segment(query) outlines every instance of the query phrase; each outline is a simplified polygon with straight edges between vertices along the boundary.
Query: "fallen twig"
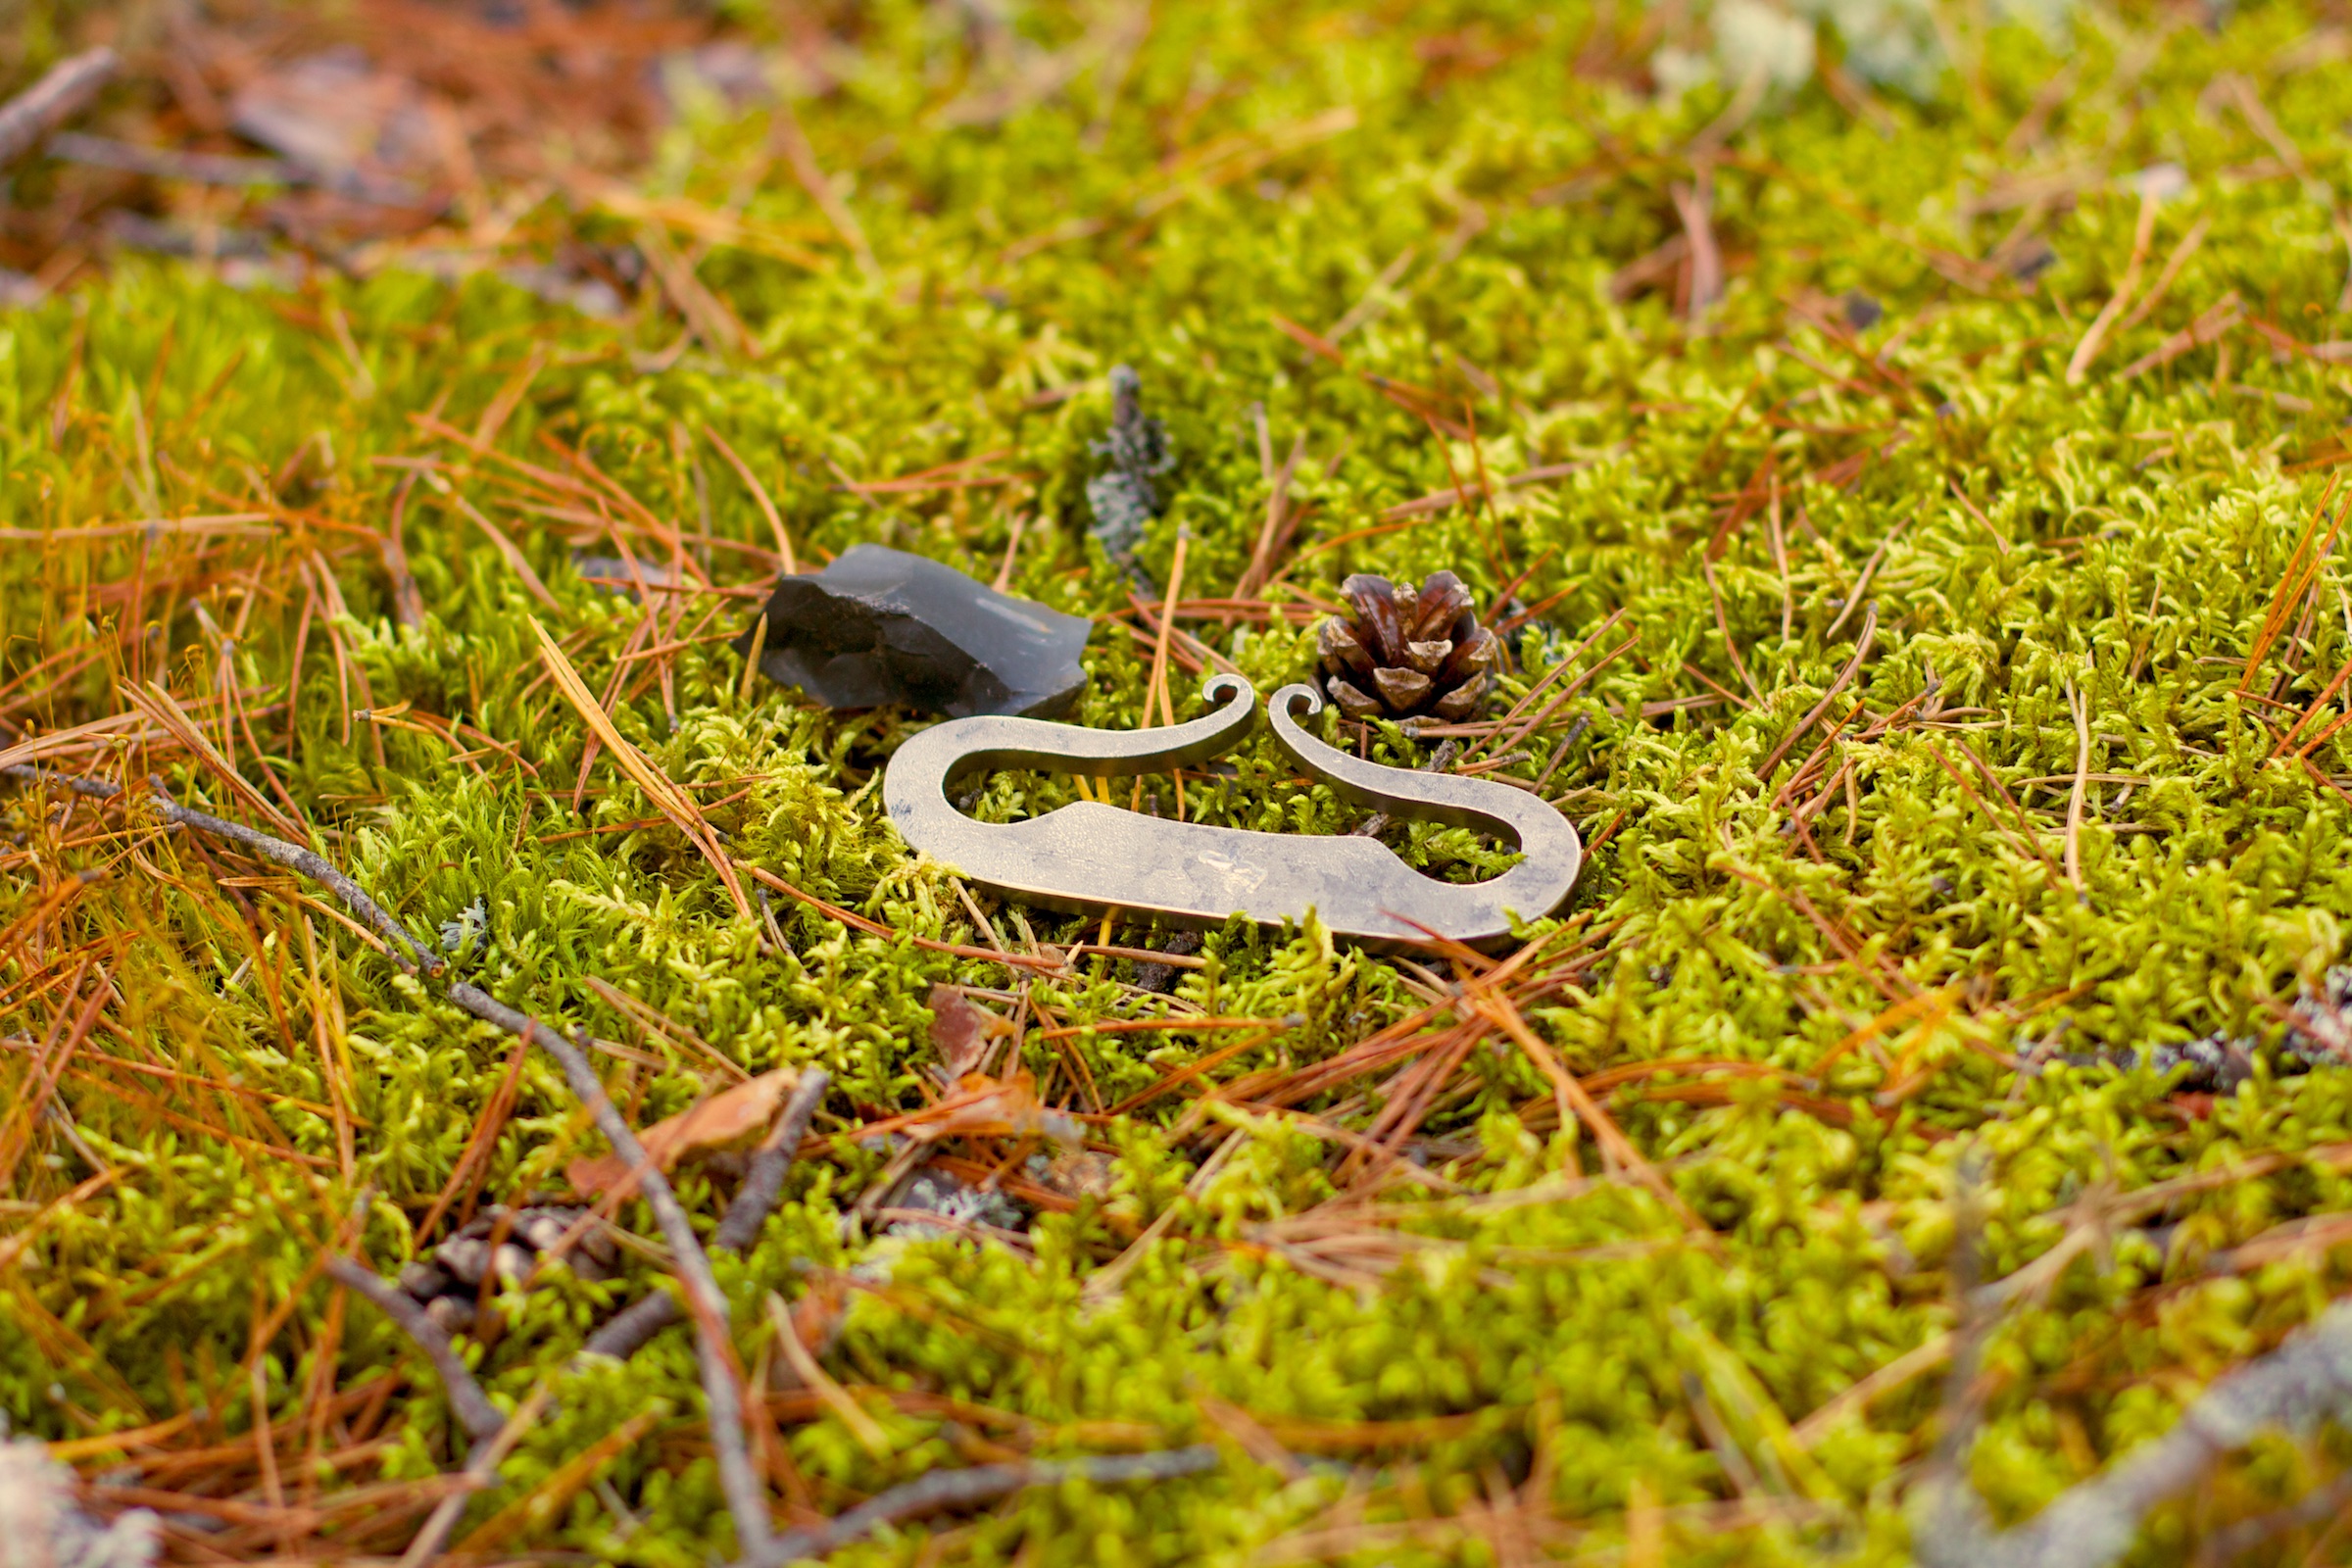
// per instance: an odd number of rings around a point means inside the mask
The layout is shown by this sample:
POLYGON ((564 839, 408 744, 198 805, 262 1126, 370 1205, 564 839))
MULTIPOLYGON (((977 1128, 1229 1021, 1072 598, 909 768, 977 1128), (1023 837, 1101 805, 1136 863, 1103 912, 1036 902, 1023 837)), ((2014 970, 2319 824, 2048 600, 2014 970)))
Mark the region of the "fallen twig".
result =
POLYGON ((448 1334, 424 1312, 422 1305, 354 1258, 338 1255, 327 1258, 324 1270, 339 1283, 360 1294, 394 1320, 435 1366, 455 1414, 475 1442, 487 1442, 503 1430, 508 1421, 492 1404, 453 1346, 448 1334))
POLYGON ((304 168, 278 159, 220 155, 146 146, 75 132, 63 132, 51 139, 48 155, 61 161, 124 172, 158 179, 229 186, 294 185, 312 182, 314 176, 304 168))
POLYGON ((448 999, 463 1009, 541 1048, 557 1060, 576 1098, 584 1103, 618 1157, 639 1173, 640 1192, 651 1207, 670 1249, 697 1324, 697 1344, 711 1437, 722 1484, 747 1559, 773 1561, 764 1494, 747 1451, 740 1390, 726 1354, 727 1304, 689 1218, 662 1172, 645 1152, 579 1048, 534 1018, 501 1003, 466 981, 454 981, 447 989, 448 999))
POLYGON ((552 1389, 544 1379, 496 1433, 476 1443, 460 1474, 460 1486, 440 1501, 405 1551, 397 1568, 421 1568, 438 1556, 474 1493, 489 1484, 498 1467, 527 1432, 547 1403, 552 1389))
MULTIPOLYGON (((665 1178, 645 1152, 578 1047, 531 1016, 507 1005, 466 981, 450 982, 444 995, 461 1009, 542 1049, 557 1060, 568 1084, 620 1158, 640 1172, 640 1192, 652 1207, 675 1261, 696 1321, 698 1352, 713 1448, 723 1488, 745 1555, 756 1562, 771 1561, 771 1536, 763 1492, 749 1457, 737 1375, 727 1352, 727 1306, 690 1221, 665 1178)), ((313 878, 337 894, 357 914, 414 955, 428 972, 439 976, 447 965, 406 931, 352 880, 315 853, 251 828, 177 806, 152 778, 155 803, 166 819, 232 842, 313 878)), ((100 799, 115 799, 122 789, 107 781, 67 777, 24 764, 11 764, 4 772, 100 799)))
POLYGON ((0 108, 0 168, 14 162, 59 125, 80 111, 119 74, 122 62, 113 49, 102 46, 62 60, 31 86, 0 108))
POLYGON ((1207 1472, 1219 1464, 1218 1449, 1209 1444, 1141 1454, 986 1465, 960 1470, 938 1471, 882 1493, 817 1528, 791 1532, 775 1541, 774 1562, 822 1556, 862 1538, 885 1525, 953 1507, 992 1500, 1030 1488, 1079 1480, 1098 1485, 1168 1480, 1207 1472))
MULTIPOLYGON (((313 879, 336 894, 373 930, 414 956, 416 964, 393 956, 412 972, 417 964, 437 973, 442 961, 413 941, 409 933, 349 878, 319 855, 280 838, 175 804, 157 782, 149 780, 156 808, 165 820, 225 839, 313 879)), ((122 793, 121 787, 103 780, 60 774, 28 764, 11 764, 0 771, 27 782, 52 784, 87 797, 111 800, 122 793)))
MULTIPOLYGON (((750 1247, 774 1206, 786 1173, 830 1082, 822 1068, 804 1068, 794 1093, 751 1163, 751 1167, 710 1242, 713 1247, 739 1252, 750 1247)), ((589 1337, 582 1351, 625 1360, 660 1331, 680 1319, 684 1310, 667 1291, 656 1290, 631 1304, 589 1337)))
POLYGON ((2201 1567, 2231 1562, 2279 1536, 2297 1530, 2329 1524, 2352 1513, 2352 1476, 2338 1476, 2332 1483, 2315 1489, 2292 1505, 2247 1519, 2216 1532, 2201 1547, 2196 1562, 2201 1567))
POLYGON ((712 1238, 712 1245, 735 1252, 750 1248, 776 1202, 784 1175, 789 1168, 829 1085, 829 1075, 818 1067, 803 1068, 792 1095, 774 1126, 757 1152, 744 1180, 712 1238))
MULTIPOLYGON (((1961 1479, 1957 1467, 1938 1473, 1923 1490, 1914 1519, 1913 1548, 1933 1568, 2103 1568, 2129 1552, 2149 1510, 2200 1481, 2215 1461, 2274 1425, 2301 1432, 2352 1405, 2352 1302, 2336 1304, 2278 1349, 2243 1365, 2216 1381, 2164 1436, 2141 1446, 2103 1474, 2070 1489, 2029 1522, 2007 1532, 1992 1532, 1983 1503, 1961 1479)), ((1964 1363, 1955 1357, 1955 1378, 1964 1363)))

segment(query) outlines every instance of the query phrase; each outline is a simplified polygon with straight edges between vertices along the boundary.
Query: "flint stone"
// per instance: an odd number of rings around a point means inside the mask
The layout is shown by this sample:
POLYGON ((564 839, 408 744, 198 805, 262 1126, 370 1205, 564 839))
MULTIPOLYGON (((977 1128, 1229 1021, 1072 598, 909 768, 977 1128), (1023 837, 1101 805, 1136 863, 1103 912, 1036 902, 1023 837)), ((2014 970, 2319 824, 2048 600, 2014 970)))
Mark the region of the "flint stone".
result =
MULTIPOLYGON (((1078 659, 1092 626, 1089 620, 996 592, 959 571, 916 555, 861 544, 839 557, 819 574, 781 577, 762 614, 769 626, 760 662, 762 672, 837 710, 898 704, 953 717, 987 714, 1055 717, 1069 710, 1087 682, 1078 659)), ((748 658, 757 622, 731 645, 748 658)))

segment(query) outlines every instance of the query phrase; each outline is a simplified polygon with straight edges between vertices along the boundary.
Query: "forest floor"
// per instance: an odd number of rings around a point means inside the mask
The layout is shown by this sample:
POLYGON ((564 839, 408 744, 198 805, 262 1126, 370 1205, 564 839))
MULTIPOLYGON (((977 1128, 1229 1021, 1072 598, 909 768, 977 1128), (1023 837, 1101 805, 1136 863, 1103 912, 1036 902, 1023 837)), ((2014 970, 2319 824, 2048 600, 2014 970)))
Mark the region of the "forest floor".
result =
MULTIPOLYGON (((1884 8, 1868 37, 1725 0, 1710 35, 1680 7, 1052 5, 18 4, 0 7, 0 91, 109 43, 113 80, 6 170, 0 278, 0 1399, 12 1464, 126 1550, 179 1562, 1068 1563, 2338 1562, 2351 1560, 2352 1233, 2352 588, 2338 544, 2352 390, 2352 21, 2338 8, 1884 8), (922 554, 1094 622, 1075 723, 1122 730, 1197 716, 1206 674, 1302 680, 1348 573, 1458 574, 1507 653, 1487 708, 1438 736, 1326 712, 1319 732, 1377 760, 1516 781, 1583 833, 1577 894, 1497 951, 1361 952, 1319 927, 1172 932, 1001 901, 900 843, 881 808, 882 770, 926 714, 824 710, 732 650, 774 579, 869 541, 922 554), (1120 365, 1172 458, 1115 562, 1096 521, 1120 365), (582 1353, 630 1302, 683 1300, 631 1355, 582 1353), (657 1166, 620 1198, 607 1158, 634 1128, 657 1166)), ((1115 785, 1115 804, 1267 832, 1346 833, 1363 818, 1261 739, 1217 766, 1115 785)), ((1433 876, 1491 875, 1509 857, 1466 828, 1408 822, 1384 840, 1433 876)), ((973 809, 1003 821, 1114 790, 1075 774, 997 774, 973 809)))

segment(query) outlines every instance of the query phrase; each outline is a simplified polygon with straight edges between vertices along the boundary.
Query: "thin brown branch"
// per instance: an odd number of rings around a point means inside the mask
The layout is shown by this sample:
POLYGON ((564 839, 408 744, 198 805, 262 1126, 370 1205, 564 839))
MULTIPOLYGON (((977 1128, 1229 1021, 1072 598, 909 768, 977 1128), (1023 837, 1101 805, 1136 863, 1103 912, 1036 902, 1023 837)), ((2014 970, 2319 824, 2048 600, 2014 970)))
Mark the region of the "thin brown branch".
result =
MULTIPOLYGON (((754 1562, 773 1561, 765 1497, 747 1449, 740 1387, 727 1350, 727 1305, 688 1215, 612 1102, 580 1049, 550 1028, 466 982, 454 980, 445 991, 450 1003, 534 1045, 554 1057, 616 1155, 640 1172, 640 1191, 654 1210, 685 1289, 696 1323, 698 1351, 712 1442, 722 1485, 744 1552, 754 1562)), ((171 820, 247 847, 331 888, 360 915, 408 947, 437 976, 446 965, 417 944, 354 882, 315 854, 262 833, 173 805, 153 780, 161 811, 171 820)), ((121 794, 120 787, 98 780, 68 778, 14 764, 8 772, 107 800, 121 794)))
POLYGON ((475 1442, 489 1442, 505 1428, 508 1420, 490 1402, 477 1381, 458 1354, 447 1332, 427 1315, 419 1303, 354 1258, 337 1255, 325 1260, 325 1271, 339 1283, 361 1295, 391 1318, 430 1360, 442 1382, 454 1413, 475 1442))
MULTIPOLYGON (((150 781, 158 813, 168 822, 189 827, 235 844, 307 876, 336 894, 368 927, 415 957, 416 964, 393 956, 412 973, 418 965, 437 973, 442 960, 415 942, 409 933, 353 881, 320 856, 280 838, 175 804, 156 781, 150 781)), ((27 764, 10 764, 0 771, 24 781, 54 785, 90 798, 113 799, 122 793, 121 787, 103 780, 58 774, 27 764)))
MULTIPOLYGON (((740 1252, 751 1247, 776 1202, 785 1176, 830 1083, 823 1069, 806 1067, 774 1127, 762 1144, 711 1240, 712 1247, 740 1252)), ((656 1289, 598 1329, 583 1346, 583 1352, 607 1355, 625 1360, 662 1329, 679 1320, 684 1311, 673 1295, 656 1289)))
POLYGON ((581 1049, 550 1028, 463 980, 449 985, 447 998, 463 1010, 531 1042, 556 1059, 571 1088, 620 1159, 639 1173, 640 1193, 647 1200, 671 1250, 697 1325, 697 1344, 711 1437, 721 1482, 747 1559, 772 1561, 764 1493, 751 1463, 745 1438, 741 1391, 726 1354, 727 1303, 685 1209, 604 1089, 581 1049))
POLYGON ((27 89, 0 108, 0 169, 16 161, 54 129, 84 108, 119 74, 122 62, 113 49, 103 46, 64 59, 27 89))
POLYGON ((1163 1481, 1205 1473, 1217 1467, 1221 1458, 1214 1445, 1198 1446, 1139 1454, 1100 1456, 1068 1460, 999 1464, 933 1473, 880 1494, 820 1527, 790 1533, 776 1540, 774 1562, 824 1556, 892 1523, 951 1508, 993 1500, 1027 1489, 1078 1480, 1094 1485, 1163 1481))
MULTIPOLYGON (((1936 1568, 2104 1568, 2129 1552, 2149 1510, 2202 1481, 2217 1461, 2272 1426, 2305 1432, 2320 1421, 2352 1408, 2352 1304, 2336 1304, 2276 1350, 2244 1364, 2217 1380, 2165 1435, 2137 1447, 2104 1473, 2072 1488, 2024 1525, 1996 1534, 1989 1527, 1984 1505, 1967 1488, 1956 1465, 1924 1490, 1913 1538, 1921 1559, 1936 1568)), ((1955 1379, 1964 1363, 1955 1356, 1955 1379)))

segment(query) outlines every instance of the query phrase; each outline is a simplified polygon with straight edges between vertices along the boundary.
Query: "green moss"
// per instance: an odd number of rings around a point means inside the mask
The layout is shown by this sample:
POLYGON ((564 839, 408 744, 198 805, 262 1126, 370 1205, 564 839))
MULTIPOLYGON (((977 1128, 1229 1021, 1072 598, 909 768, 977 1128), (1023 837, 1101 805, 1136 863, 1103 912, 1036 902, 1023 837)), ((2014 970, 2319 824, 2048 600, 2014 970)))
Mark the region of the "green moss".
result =
MULTIPOLYGON (((1673 190, 1730 95, 1669 100, 1596 73, 1632 19, 1508 6, 1396 12, 1165 7, 1123 74, 1085 73, 979 124, 941 113, 987 65, 911 5, 871 8, 834 94, 800 106, 883 266, 819 270, 715 247, 699 274, 737 313, 754 348, 666 350, 680 325, 655 292, 615 324, 574 318, 486 275, 457 287, 396 266, 241 292, 191 269, 121 262, 101 281, 0 322, 1 675, 8 722, 31 733, 106 716, 154 679, 198 714, 258 789, 293 799, 321 845, 418 930, 480 904, 466 965, 492 990, 665 1064, 613 1068, 639 1123, 680 1108, 710 1084, 708 1058, 638 1028, 592 977, 692 1031, 742 1067, 822 1063, 837 1134, 746 1258, 720 1261, 748 1363, 767 1294, 861 1268, 833 1365, 837 1377, 988 1405, 1040 1453, 1223 1438, 1213 1400, 1325 1462, 1288 1473, 1236 1448, 1197 1482, 1027 1494, 974 1520, 910 1527, 849 1561, 1249 1561, 1294 1531, 1357 1561, 1483 1561, 1488 1489, 1539 1477, 1526 1495, 1557 1541, 1614 1551, 1664 1506, 1672 1561, 1902 1560, 1904 1484, 1934 1439, 1933 1370, 1804 1435, 1786 1433, 1860 1379, 1950 1328, 1953 1170, 1963 1151, 1988 1157, 1984 1267, 1993 1277, 2046 1254, 2086 1214, 2085 1196, 2288 1155, 2087 1250, 2045 1293, 2016 1302, 1988 1349, 1988 1422, 1974 1473, 2014 1518, 2176 1419, 2184 1398, 2309 1317, 2344 1283, 2323 1247, 2209 1275, 2206 1262, 2266 1229, 2351 1202, 2352 1077, 2256 1079, 2206 1107, 2142 1071, 2000 1059, 2276 1035, 2282 1005, 2344 955, 2344 799, 2278 739, 2352 654, 2331 556, 2305 596, 2276 602, 2341 450, 2344 244, 2320 197, 2347 176, 2341 106, 2352 79, 2294 6, 2248 10, 2214 31, 2085 12, 2066 39, 1959 22, 1961 69, 1875 122, 1816 85, 1740 124, 1710 166, 1725 298, 1696 323, 1676 314, 1672 283, 1621 301, 1622 270, 1682 235, 1673 190), (1173 1134, 1185 1095, 1097 1129, 1117 1154, 1109 1194, 1040 1217, 1033 1259, 956 1244, 845 1241, 841 1216, 886 1158, 852 1124, 922 1102, 930 987, 1004 973, 913 944, 976 940, 949 875, 910 859, 884 823, 873 780, 907 722, 830 715, 761 684, 749 691, 697 601, 666 687, 617 662, 643 612, 588 585, 568 556, 606 543, 520 504, 516 463, 596 465, 655 514, 703 534, 712 576, 747 584, 772 537, 749 492, 698 438, 717 430, 772 491, 803 557, 880 539, 992 577, 1026 517, 1013 583, 1081 613, 1126 608, 1123 580, 1086 535, 1108 368, 1126 363, 1179 460, 1139 556, 1163 583, 1189 528, 1188 597, 1223 594, 1267 514, 1253 404, 1276 461, 1302 439, 1288 579, 1327 598, 1345 572, 1450 568, 1551 604, 1519 638, 1514 698, 1610 615, 1631 643, 1529 742, 1528 780, 1586 724, 1547 786, 1592 842, 1606 836, 1568 918, 1592 956, 1524 1005, 1713 1236, 1696 1240, 1651 1193, 1569 1177, 1546 1082, 1517 1051, 1481 1045, 1422 1130, 1457 1198, 1394 1186, 1349 1231, 1339 1214, 1348 1144, 1248 1105, 1173 1134), (534 613, 602 693, 621 730, 710 806, 738 853, 896 938, 779 900, 780 954, 539 678, 534 613), (2116 178, 2160 161, 2187 172, 2157 217, 2141 289, 2182 258, 2145 319, 2126 318, 2079 386, 2069 358, 2119 285, 2138 200, 2116 178), (551 612, 432 485, 407 491, 402 532, 424 619, 402 626, 381 545, 406 474, 424 460, 519 544, 562 607, 551 612), (1383 511, 1468 479, 1559 466, 1489 514, 1428 514, 1403 529, 1383 511), (977 471, 1006 483, 869 497, 843 485, 1002 453, 977 471), (1983 260, 2031 213, 2056 263, 2030 286, 1983 260), (2233 290, 2249 323, 2128 375, 2233 290), (2258 91, 2309 177, 2299 181, 2216 82, 2258 91), (251 512, 215 531, 74 533, 102 520, 251 512), (1342 368, 1277 328, 1354 315, 1342 368), (1105 1300, 1081 1292, 1141 1227, 1173 1211, 1105 1300), (1854 655, 1872 605, 1875 640, 1824 726, 1788 743, 1854 655), (423 427, 471 428, 513 384, 494 458, 423 427), (1453 441, 1384 392, 1377 379, 1433 389, 1453 441), (2037 136, 2012 134, 2062 68, 2078 73, 2037 136), (235 683, 252 735, 197 704, 235 683), (1885 318, 1849 331, 1838 296, 1866 293, 1885 318), (466 724, 466 759, 403 712, 466 724), (1398 1423, 1377 1446, 1346 1446, 1348 1423, 1398 1423)), ((120 997, 58 1082, 85 1152, 17 1113, 0 1116, 0 1152, 19 1151, 0 1269, 0 1408, 52 1440, 201 1413, 185 1431, 208 1444, 251 1431, 255 1384, 244 1369, 257 1318, 292 1299, 255 1362, 275 1430, 300 1428, 316 1392, 404 1377, 381 1431, 393 1442, 316 1478, 326 1494, 455 1462, 460 1443, 422 1362, 379 1316, 351 1305, 330 1329, 315 1261, 339 1236, 389 1268, 462 1157, 512 1044, 401 978, 280 881, 229 887, 186 839, 98 831, 16 794, 0 1028, 39 1045, 108 974, 120 997)), ((638 1522, 625 1528, 594 1491, 508 1545, 705 1561, 731 1539, 701 1431, 692 1348, 673 1329, 625 1368, 565 1370, 598 1314, 657 1271, 612 1286, 558 1280, 478 1351, 487 1385, 518 1401, 543 1377, 557 1390, 475 1522, 657 1403, 669 1413, 604 1473, 638 1522)), ((1301 1020, 1215 1067, 1212 1082, 1332 1057, 1423 1004, 1390 962, 1336 949, 1319 932, 1213 934, 1183 994, 1215 1013, 1301 1020)), ((764 111, 689 119, 649 176, 654 193, 821 235, 802 189, 768 169, 764 111)), ((791 1461, 819 1507, 972 1455, 940 1414, 871 1406, 892 1441, 877 1459, 835 1417, 792 1424, 791 1461)), ((1110 1103, 1233 1042, 1230 1034, 1030 1034, 1021 1055, 1061 1103, 1110 1103)), ((490 1193, 549 1187, 593 1137, 552 1067, 529 1059, 488 1163, 490 1193)), ((2145 1560, 2179 1560, 2198 1531, 2300 1493, 2337 1449, 2264 1446, 2150 1529, 2145 1560)), ((1356 817, 1265 752, 1190 791, 1197 815, 1281 831, 1340 831, 1356 817)), ((1081 718, 1139 718, 1150 651, 1106 621, 1081 718)), ((1194 627, 1263 685, 1298 676, 1306 633, 1194 627)), ((1070 1020, 1129 1013, 1120 968, 1039 985, 1035 1000, 1070 1020)), ((551 199, 523 216, 517 247, 634 231, 551 199)), ((1498 862, 1466 835, 1415 831, 1395 840, 1433 872, 1498 862)), ((1075 797, 1067 779, 1006 777, 983 813, 1037 812, 1075 797)), ((1381 1108, 1369 1078, 1295 1108, 1361 1133, 1381 1108)), ((226 800, 182 753, 156 753, 182 799, 226 800)), ((1023 15, 1040 46, 1068 46, 1092 13, 1023 15)), ((681 1194, 714 1215, 724 1183, 689 1169, 681 1194)), ((12 1051, 4 1074, 21 1106, 38 1050, 12 1051)), ((2352 770, 2333 737, 2310 753, 2322 774, 2352 770)), ((1424 753, 1396 733, 1372 744, 1398 763, 1424 753)))

